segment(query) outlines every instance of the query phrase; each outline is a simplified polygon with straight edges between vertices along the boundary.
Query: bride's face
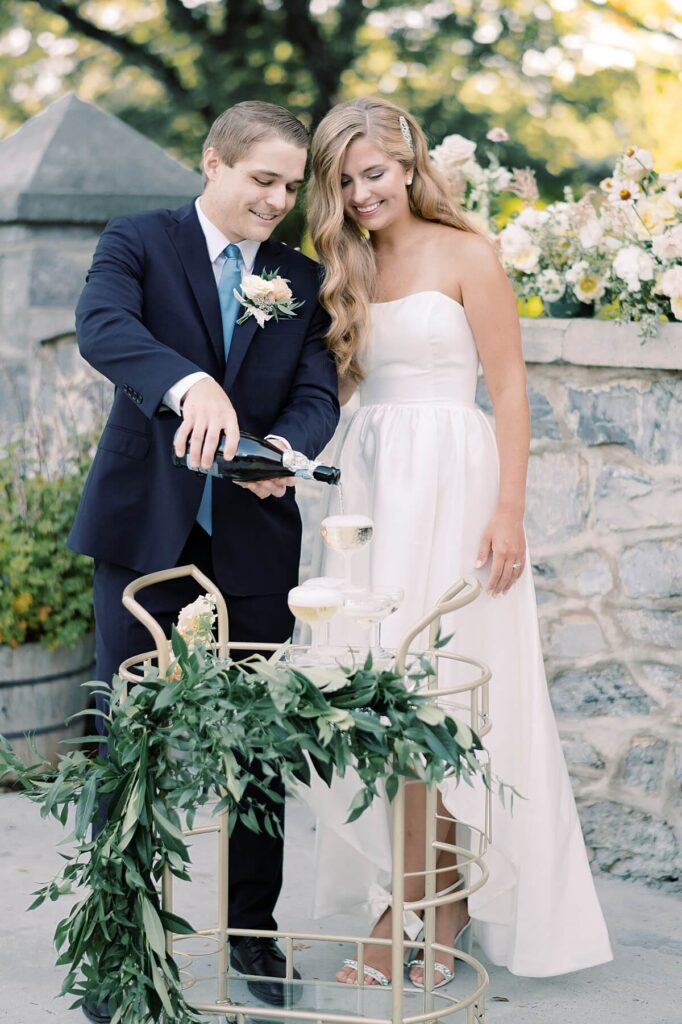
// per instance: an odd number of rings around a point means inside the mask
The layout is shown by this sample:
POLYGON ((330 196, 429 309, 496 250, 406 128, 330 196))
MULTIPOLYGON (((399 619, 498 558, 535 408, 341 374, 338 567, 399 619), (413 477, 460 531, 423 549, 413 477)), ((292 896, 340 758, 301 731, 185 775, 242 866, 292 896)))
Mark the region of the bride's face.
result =
POLYGON ((345 212, 347 216, 371 231, 381 230, 410 213, 406 184, 411 175, 398 161, 391 158, 371 140, 365 137, 354 140, 348 147, 342 167, 341 184, 345 212))

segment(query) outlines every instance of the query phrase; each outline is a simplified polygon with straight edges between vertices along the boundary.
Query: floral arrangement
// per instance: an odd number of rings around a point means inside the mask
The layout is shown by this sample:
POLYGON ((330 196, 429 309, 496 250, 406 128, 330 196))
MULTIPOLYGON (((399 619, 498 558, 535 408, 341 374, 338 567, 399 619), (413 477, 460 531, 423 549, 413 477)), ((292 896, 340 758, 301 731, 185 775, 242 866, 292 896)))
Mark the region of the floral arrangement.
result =
POLYGON ((262 793, 275 773, 287 784, 308 784, 312 767, 327 782, 353 764, 362 784, 348 811, 352 821, 370 805, 382 779, 392 800, 402 776, 436 784, 447 776, 468 781, 478 772, 488 782, 480 738, 416 688, 434 670, 421 658, 405 677, 374 668, 369 657, 362 667, 301 670, 258 656, 236 663, 218 659, 209 641, 214 606, 204 597, 183 612, 172 637, 173 660, 166 676, 150 665, 141 681, 129 686, 115 676, 111 692, 104 684, 87 684, 111 698, 107 726, 108 757, 95 757, 79 749, 63 755, 56 770, 38 763, 24 768, 5 743, 0 743, 0 779, 10 771, 43 815, 73 822, 73 840, 57 878, 38 889, 33 907, 78 890, 80 896, 54 934, 60 962, 70 968, 61 991, 75 996, 74 1004, 108 1002, 115 1024, 143 1024, 149 1020, 183 1023, 198 1019, 185 1001, 176 964, 166 950, 165 933, 193 934, 192 925, 160 907, 159 884, 166 867, 179 879, 189 880, 190 855, 182 827, 192 827, 196 809, 221 795, 215 811, 227 810, 230 830, 239 817, 253 831, 279 829, 278 820, 255 798, 243 800, 247 784, 262 793), (107 818, 94 839, 86 838, 101 800, 107 801, 107 818))
POLYGON ((245 312, 236 322, 241 325, 252 315, 261 329, 269 319, 290 318, 296 316, 296 310, 305 303, 294 299, 288 280, 278 275, 278 271, 270 272, 264 270, 261 275, 247 275, 242 279, 241 292, 234 290, 234 295, 245 308, 245 312))
MULTIPOLYGON (((578 199, 566 188, 563 201, 540 208, 536 181, 531 169, 509 169, 501 164, 495 148, 489 150, 485 167, 476 160, 476 143, 455 134, 444 139, 432 152, 432 158, 447 179, 453 196, 474 224, 494 241, 519 299, 540 298, 544 310, 555 315, 593 315, 625 322, 638 321, 644 338, 656 335, 660 321, 682 319, 682 171, 659 175, 649 152, 630 145, 617 159, 613 175, 578 199), (522 209, 505 223, 500 200, 505 193, 522 201, 522 209)), ((495 146, 509 140, 506 131, 493 128, 486 137, 495 146)))

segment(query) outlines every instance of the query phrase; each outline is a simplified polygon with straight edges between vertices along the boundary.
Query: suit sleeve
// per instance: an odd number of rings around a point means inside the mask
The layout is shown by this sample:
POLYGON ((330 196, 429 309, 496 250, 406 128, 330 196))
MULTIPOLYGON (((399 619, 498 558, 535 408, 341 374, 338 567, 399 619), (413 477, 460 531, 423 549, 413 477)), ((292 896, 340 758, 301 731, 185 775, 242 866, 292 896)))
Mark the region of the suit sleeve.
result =
POLYGON ((338 382, 335 364, 324 340, 328 329, 329 322, 328 315, 315 300, 316 309, 310 321, 286 404, 268 433, 286 438, 292 448, 305 454, 310 458, 315 458, 331 438, 339 420, 338 382))
POLYGON ((87 361, 127 395, 149 419, 155 414, 166 392, 182 378, 203 369, 153 336, 143 323, 143 285, 145 270, 145 253, 143 241, 131 217, 118 217, 111 221, 100 238, 76 310, 77 335, 80 352, 87 361))

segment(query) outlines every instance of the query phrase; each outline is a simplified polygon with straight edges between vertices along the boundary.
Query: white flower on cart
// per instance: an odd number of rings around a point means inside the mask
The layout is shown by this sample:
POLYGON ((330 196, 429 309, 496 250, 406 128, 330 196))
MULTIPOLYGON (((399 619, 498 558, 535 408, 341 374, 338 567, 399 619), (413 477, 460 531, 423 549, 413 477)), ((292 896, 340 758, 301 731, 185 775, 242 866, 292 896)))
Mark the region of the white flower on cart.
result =
POLYGON ((500 242, 503 261, 510 266, 525 273, 532 273, 537 269, 541 253, 540 247, 534 243, 529 233, 522 227, 512 223, 503 230, 500 235, 500 242))
POLYGON ((682 266, 677 266, 671 268, 664 272, 658 282, 658 291, 672 298, 682 298, 682 266))

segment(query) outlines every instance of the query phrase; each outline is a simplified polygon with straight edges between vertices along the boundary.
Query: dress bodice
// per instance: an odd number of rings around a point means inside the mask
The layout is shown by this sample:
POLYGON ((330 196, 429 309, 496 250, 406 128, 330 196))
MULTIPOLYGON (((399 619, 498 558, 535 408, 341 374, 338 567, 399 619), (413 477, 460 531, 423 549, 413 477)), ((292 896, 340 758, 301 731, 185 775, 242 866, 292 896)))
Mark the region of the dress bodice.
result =
POLYGON ((360 388, 360 405, 428 402, 474 404, 478 367, 478 356, 474 338, 462 305, 440 291, 420 291, 392 301, 371 304, 372 328, 364 359, 365 378, 360 388))

